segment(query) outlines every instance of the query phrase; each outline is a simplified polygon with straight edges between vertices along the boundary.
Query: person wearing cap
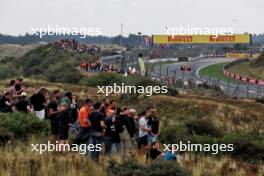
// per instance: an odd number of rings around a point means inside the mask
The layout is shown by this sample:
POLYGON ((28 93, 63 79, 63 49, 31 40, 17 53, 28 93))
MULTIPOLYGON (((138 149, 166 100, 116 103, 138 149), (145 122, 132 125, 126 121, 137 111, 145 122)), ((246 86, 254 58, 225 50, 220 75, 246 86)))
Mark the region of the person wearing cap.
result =
POLYGON ((123 157, 125 157, 125 155, 130 155, 132 152, 133 145, 134 139, 136 135, 134 117, 133 119, 133 114, 134 110, 131 109, 126 107, 126 109, 125 107, 121 113, 120 112, 119 118, 120 118, 123 130, 120 134, 121 144, 121 148, 123 157))
POLYGON ((23 79, 19 77, 18 79, 17 77, 15 84, 15 88, 18 96, 19 95, 24 91, 24 88, 22 88, 22 83, 23 79))
POLYGON ((22 92, 19 98, 19 100, 15 105, 15 107, 17 111, 27 113, 31 111, 30 106, 30 104, 28 100, 26 99, 28 95, 27 94, 26 92, 22 92))

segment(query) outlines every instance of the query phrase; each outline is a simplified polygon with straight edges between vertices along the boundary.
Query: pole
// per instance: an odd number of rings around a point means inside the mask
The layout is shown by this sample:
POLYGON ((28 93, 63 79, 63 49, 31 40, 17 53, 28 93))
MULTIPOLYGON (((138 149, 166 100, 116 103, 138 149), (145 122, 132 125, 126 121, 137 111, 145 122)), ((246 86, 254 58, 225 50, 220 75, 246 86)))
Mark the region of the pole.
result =
POLYGON ((228 95, 229 97, 229 92, 230 80, 228 78, 228 86, 227 84, 228 91, 228 95))
POLYGON ((122 45, 123 45, 122 37, 123 35, 123 24, 121 23, 120 39, 121 54, 121 70, 124 71, 124 58, 122 45))
POLYGON ((249 99, 249 83, 247 83, 247 99, 249 99))

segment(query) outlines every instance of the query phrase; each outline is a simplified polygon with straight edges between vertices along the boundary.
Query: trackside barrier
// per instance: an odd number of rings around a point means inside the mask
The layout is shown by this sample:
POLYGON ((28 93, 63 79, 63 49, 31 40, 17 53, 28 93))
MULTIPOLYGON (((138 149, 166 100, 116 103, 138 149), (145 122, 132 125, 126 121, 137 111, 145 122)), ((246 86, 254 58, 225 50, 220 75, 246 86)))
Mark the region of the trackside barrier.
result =
POLYGON ((233 62, 232 62, 226 66, 225 66, 223 71, 224 75, 225 75, 234 79, 249 83, 249 84, 253 84, 264 85, 264 80, 258 80, 253 78, 245 77, 244 77, 239 74, 228 71, 227 68, 228 68, 236 64, 243 62, 247 62, 249 60, 247 59, 243 60, 237 60, 233 62))

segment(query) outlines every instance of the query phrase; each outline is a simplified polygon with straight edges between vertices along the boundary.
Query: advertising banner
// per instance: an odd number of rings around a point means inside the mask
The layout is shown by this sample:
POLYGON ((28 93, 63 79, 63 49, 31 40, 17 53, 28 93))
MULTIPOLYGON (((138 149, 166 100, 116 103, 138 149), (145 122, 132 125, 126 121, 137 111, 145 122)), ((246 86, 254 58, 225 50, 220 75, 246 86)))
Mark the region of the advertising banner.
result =
POLYGON ((190 43, 197 43, 214 44, 218 43, 221 44, 226 44, 231 43, 229 44, 236 43, 247 43, 249 44, 251 40, 250 34, 236 34, 232 35, 154 35, 152 36, 153 44, 171 44, 190 43))
POLYGON ((243 59, 250 58, 250 54, 248 53, 227 53, 226 52, 225 57, 230 58, 236 58, 243 59))

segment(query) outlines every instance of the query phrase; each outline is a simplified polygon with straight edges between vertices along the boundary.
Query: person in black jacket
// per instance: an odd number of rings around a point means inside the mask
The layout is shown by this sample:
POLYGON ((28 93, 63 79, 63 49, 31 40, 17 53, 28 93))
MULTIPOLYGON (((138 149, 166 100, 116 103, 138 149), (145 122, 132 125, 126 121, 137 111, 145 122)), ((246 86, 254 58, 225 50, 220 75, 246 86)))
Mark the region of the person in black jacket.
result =
POLYGON ((158 137, 159 133, 159 121, 157 115, 157 109, 151 106, 151 107, 148 108, 148 115, 149 113, 148 120, 148 127, 151 128, 151 131, 149 135, 149 141, 150 143, 157 142, 158 137))
MULTIPOLYGON (((121 144, 122 154, 124 158, 125 156, 126 155, 130 155, 132 151, 134 142, 135 140, 135 135, 136 131, 135 124, 131 109, 125 107, 121 113, 120 114, 119 118, 120 118, 123 130, 121 134, 120 135, 121 140, 121 144)), ((135 113, 134 111, 133 109, 133 113, 135 113)))
MULTIPOLYGON (((68 144, 68 134, 71 121, 70 113, 69 109, 70 109, 67 103, 64 102, 60 104, 58 108, 59 112, 56 118, 58 119, 59 125, 58 135, 59 139, 59 143, 62 144, 68 144)), ((65 152, 69 149, 60 149, 60 151, 65 152)))

